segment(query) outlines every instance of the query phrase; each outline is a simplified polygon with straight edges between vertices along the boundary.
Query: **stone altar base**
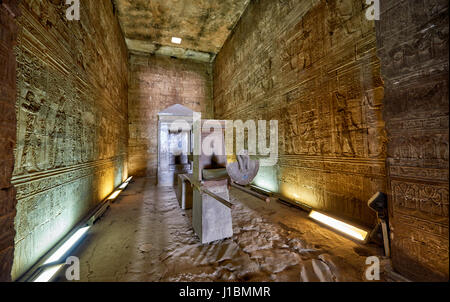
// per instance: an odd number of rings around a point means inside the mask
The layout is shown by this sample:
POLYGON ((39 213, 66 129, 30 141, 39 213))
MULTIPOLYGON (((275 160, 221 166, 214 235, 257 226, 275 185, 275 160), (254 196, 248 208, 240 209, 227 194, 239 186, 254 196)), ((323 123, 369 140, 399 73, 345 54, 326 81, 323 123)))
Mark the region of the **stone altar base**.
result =
POLYGON ((191 179, 189 174, 179 174, 178 177, 177 189, 176 193, 179 204, 182 209, 185 210, 191 209, 193 204, 193 190, 191 184, 191 179))
MULTIPOLYGON (((214 241, 232 237, 233 233, 232 224, 231 209, 212 197, 200 191, 195 187, 193 190, 193 211, 192 222, 195 233, 197 234, 203 244, 209 243, 214 241)), ((229 194, 227 186, 227 182, 219 181, 212 185, 208 185, 206 188, 213 193, 229 201, 229 194)))

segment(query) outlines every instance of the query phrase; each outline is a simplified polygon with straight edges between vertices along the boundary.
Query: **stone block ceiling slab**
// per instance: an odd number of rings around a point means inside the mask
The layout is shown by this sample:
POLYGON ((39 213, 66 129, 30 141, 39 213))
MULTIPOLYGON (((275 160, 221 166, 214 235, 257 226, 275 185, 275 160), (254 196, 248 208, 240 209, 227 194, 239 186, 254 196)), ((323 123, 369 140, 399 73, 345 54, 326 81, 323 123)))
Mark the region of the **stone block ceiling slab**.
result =
POLYGON ((203 53, 217 54, 226 40, 234 26, 240 18, 250 0, 203 0, 199 1, 185 0, 114 0, 115 5, 118 12, 119 20, 127 40, 127 44, 130 50, 153 53, 157 52, 160 47, 175 46, 171 42, 172 37, 178 37, 182 39, 181 45, 164 50, 164 54, 178 56, 177 48, 182 48, 191 52, 185 56, 196 59, 202 55, 193 55, 191 51, 203 53))

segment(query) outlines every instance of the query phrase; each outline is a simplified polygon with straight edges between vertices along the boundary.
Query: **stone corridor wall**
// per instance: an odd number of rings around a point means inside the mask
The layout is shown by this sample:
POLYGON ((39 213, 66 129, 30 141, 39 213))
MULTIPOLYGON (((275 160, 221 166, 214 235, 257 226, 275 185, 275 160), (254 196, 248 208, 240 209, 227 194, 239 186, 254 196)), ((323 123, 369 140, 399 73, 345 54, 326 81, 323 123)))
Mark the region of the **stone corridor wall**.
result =
POLYGON ((203 117, 212 118, 212 72, 210 63, 198 62, 190 60, 181 60, 167 57, 133 53, 130 58, 129 65, 130 71, 128 100, 129 98, 129 132, 130 136, 128 149, 129 157, 128 163, 130 175, 143 176, 156 176, 158 163, 158 113, 166 108, 175 104, 180 104, 194 111, 202 112, 203 117))
POLYGON ((386 138, 382 116, 383 104, 383 83, 380 73, 380 63, 376 56, 375 22, 366 20, 364 1, 358 0, 303 1, 291 0, 261 0, 252 2, 216 59, 214 67, 214 92, 215 118, 232 119, 279 120, 279 160, 275 167, 262 169, 255 180, 256 184, 312 206, 369 226, 374 224, 375 217, 365 203, 376 191, 386 191, 385 178, 386 138))
POLYGON ((16 62, 15 55, 13 51, 17 36, 17 26, 15 20, 19 14, 16 0, 10 0, 0 3, 0 113, 0 146, 2 146, 0 153, 0 282, 11 281, 11 269, 13 261, 14 249, 14 222, 16 202, 15 197, 15 190, 11 184, 11 180, 14 164, 14 154, 13 150, 16 140, 16 122, 15 111, 16 89, 16 62))
POLYGON ((449 134, 448 53, 449 49, 448 30, 448 0, 421 0, 413 1, 383 0, 381 4, 381 16, 377 26, 377 41, 385 86, 385 119, 389 138, 387 163, 389 176, 388 181, 392 236, 392 255, 394 268, 404 275, 414 280, 428 281, 437 280, 448 281, 449 275, 449 218, 448 214, 449 198, 448 182, 449 178, 449 134))
POLYGON ((110 0, 81 1, 80 21, 67 21, 65 1, 35 0, 22 0, 20 6, 23 15, 18 19, 21 30, 18 40, 17 55, 17 100, 16 105, 17 125, 17 146, 15 152, 15 166, 13 182, 17 190, 17 206, 14 262, 12 274, 13 279, 18 278, 59 240, 97 204, 127 177, 127 143, 128 139, 127 116, 127 49, 110 0))

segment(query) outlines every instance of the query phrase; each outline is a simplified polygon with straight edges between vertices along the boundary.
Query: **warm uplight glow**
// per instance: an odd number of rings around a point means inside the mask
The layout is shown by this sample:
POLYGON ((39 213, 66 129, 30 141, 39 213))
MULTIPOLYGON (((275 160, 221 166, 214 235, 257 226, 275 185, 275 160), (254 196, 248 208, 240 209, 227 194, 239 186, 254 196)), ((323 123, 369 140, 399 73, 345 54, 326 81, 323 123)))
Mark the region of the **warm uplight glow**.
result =
POLYGON ((87 226, 82 228, 81 228, 74 233, 62 246, 58 248, 56 252, 49 258, 48 258, 44 264, 46 264, 53 263, 58 261, 75 245, 88 230, 91 226, 87 226))
POLYGON ((181 44, 182 40, 181 38, 176 37, 172 37, 171 41, 173 42, 171 43, 177 44, 181 44))
POLYGON ((117 198, 117 197, 121 192, 121 190, 117 190, 108 197, 108 200, 113 200, 117 198))
POLYGON ((266 190, 270 192, 276 192, 277 190, 275 181, 271 181, 271 179, 270 178, 266 179, 265 180, 264 175, 260 176, 261 175, 257 175, 255 178, 253 184, 262 189, 266 190))
POLYGON ((64 264, 61 264, 46 268, 33 282, 47 282, 51 280, 52 278, 59 270, 64 264))
POLYGON ((368 234, 367 232, 363 230, 343 222, 330 217, 316 211, 311 211, 309 215, 312 219, 316 220, 329 226, 350 236, 362 241, 364 241, 366 238, 368 234))
POLYGON ((321 206, 317 200, 317 196, 311 188, 307 186, 299 186, 283 183, 280 186, 280 191, 281 195, 292 200, 293 201, 307 205, 313 208, 318 208, 321 206))

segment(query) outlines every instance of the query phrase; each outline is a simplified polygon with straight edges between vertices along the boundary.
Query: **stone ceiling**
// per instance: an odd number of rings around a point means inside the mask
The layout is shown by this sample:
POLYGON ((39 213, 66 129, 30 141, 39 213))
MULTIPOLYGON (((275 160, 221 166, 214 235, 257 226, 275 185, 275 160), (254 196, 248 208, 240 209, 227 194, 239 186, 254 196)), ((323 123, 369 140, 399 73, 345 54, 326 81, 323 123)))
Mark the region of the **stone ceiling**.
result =
POLYGON ((184 58, 191 58, 206 61, 211 60, 219 52, 231 31, 245 10, 250 0, 114 0, 121 26, 125 35, 128 48, 133 51, 156 53, 184 58), (181 37, 183 42, 179 45, 171 43, 171 37, 181 37))

